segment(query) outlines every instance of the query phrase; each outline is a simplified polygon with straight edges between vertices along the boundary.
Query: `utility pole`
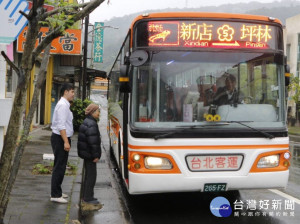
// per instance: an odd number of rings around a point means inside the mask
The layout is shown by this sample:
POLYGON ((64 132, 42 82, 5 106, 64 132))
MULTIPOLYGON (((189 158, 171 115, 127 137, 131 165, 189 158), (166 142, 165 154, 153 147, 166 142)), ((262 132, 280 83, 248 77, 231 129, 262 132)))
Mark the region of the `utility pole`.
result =
POLYGON ((88 14, 85 18, 85 23, 84 44, 83 61, 82 83, 82 100, 86 99, 86 93, 87 87, 86 89, 87 81, 87 51, 88 33, 89 16, 88 14))

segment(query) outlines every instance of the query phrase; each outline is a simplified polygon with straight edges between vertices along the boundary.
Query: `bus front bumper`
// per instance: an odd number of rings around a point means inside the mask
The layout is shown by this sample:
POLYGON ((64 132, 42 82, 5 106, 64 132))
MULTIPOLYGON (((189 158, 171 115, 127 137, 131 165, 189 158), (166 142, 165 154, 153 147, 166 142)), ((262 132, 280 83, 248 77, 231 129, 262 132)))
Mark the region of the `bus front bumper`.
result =
POLYGON ((188 176, 181 174, 144 174, 129 172, 129 188, 128 190, 130 194, 141 194, 156 193, 179 192, 200 192, 204 191, 204 184, 226 183, 226 190, 258 189, 281 188, 285 188, 288 182, 289 172, 287 169, 286 171, 276 172, 270 172, 250 173, 246 176, 232 176, 228 174, 220 174, 220 176, 215 175, 211 177, 206 176, 201 178, 201 172, 198 177, 192 176, 188 176))

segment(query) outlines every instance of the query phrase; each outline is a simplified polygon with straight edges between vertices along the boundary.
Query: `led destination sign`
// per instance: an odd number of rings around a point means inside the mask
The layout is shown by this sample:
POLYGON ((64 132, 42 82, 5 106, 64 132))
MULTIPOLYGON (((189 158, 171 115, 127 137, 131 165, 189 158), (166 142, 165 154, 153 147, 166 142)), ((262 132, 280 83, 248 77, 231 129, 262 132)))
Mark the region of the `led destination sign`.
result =
POLYGON ((235 22, 209 21, 153 21, 149 22, 144 22, 138 25, 137 30, 138 34, 136 35, 139 37, 136 42, 138 47, 146 46, 161 47, 181 47, 204 48, 237 48, 260 49, 277 49, 276 42, 276 36, 277 27, 264 24, 235 22))

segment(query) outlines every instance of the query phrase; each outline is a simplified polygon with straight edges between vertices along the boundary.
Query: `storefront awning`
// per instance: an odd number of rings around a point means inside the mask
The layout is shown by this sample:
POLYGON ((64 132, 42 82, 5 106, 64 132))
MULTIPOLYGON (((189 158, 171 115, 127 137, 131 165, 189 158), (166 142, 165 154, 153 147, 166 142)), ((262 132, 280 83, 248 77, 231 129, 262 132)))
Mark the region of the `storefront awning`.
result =
MULTIPOLYGON (((107 73, 105 71, 89 68, 87 68, 87 75, 89 78, 93 78, 98 77, 107 78, 107 73)), ((79 67, 80 71, 80 74, 82 74, 82 71, 83 67, 79 67)))

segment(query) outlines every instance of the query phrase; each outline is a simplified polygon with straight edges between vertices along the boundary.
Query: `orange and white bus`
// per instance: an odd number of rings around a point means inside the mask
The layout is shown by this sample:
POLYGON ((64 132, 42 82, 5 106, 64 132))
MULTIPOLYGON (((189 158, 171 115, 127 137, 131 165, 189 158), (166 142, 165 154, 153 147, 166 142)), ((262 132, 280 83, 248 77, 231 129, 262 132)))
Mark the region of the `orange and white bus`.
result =
POLYGON ((108 127, 111 151, 115 157, 129 194, 142 194, 164 192, 211 191, 269 188, 285 188, 288 181, 290 160, 289 143, 286 121, 285 73, 287 69, 284 56, 282 23, 277 19, 263 16, 217 13, 195 13, 178 12, 174 13, 157 13, 141 15, 134 20, 123 43, 109 75, 108 110, 108 127))

